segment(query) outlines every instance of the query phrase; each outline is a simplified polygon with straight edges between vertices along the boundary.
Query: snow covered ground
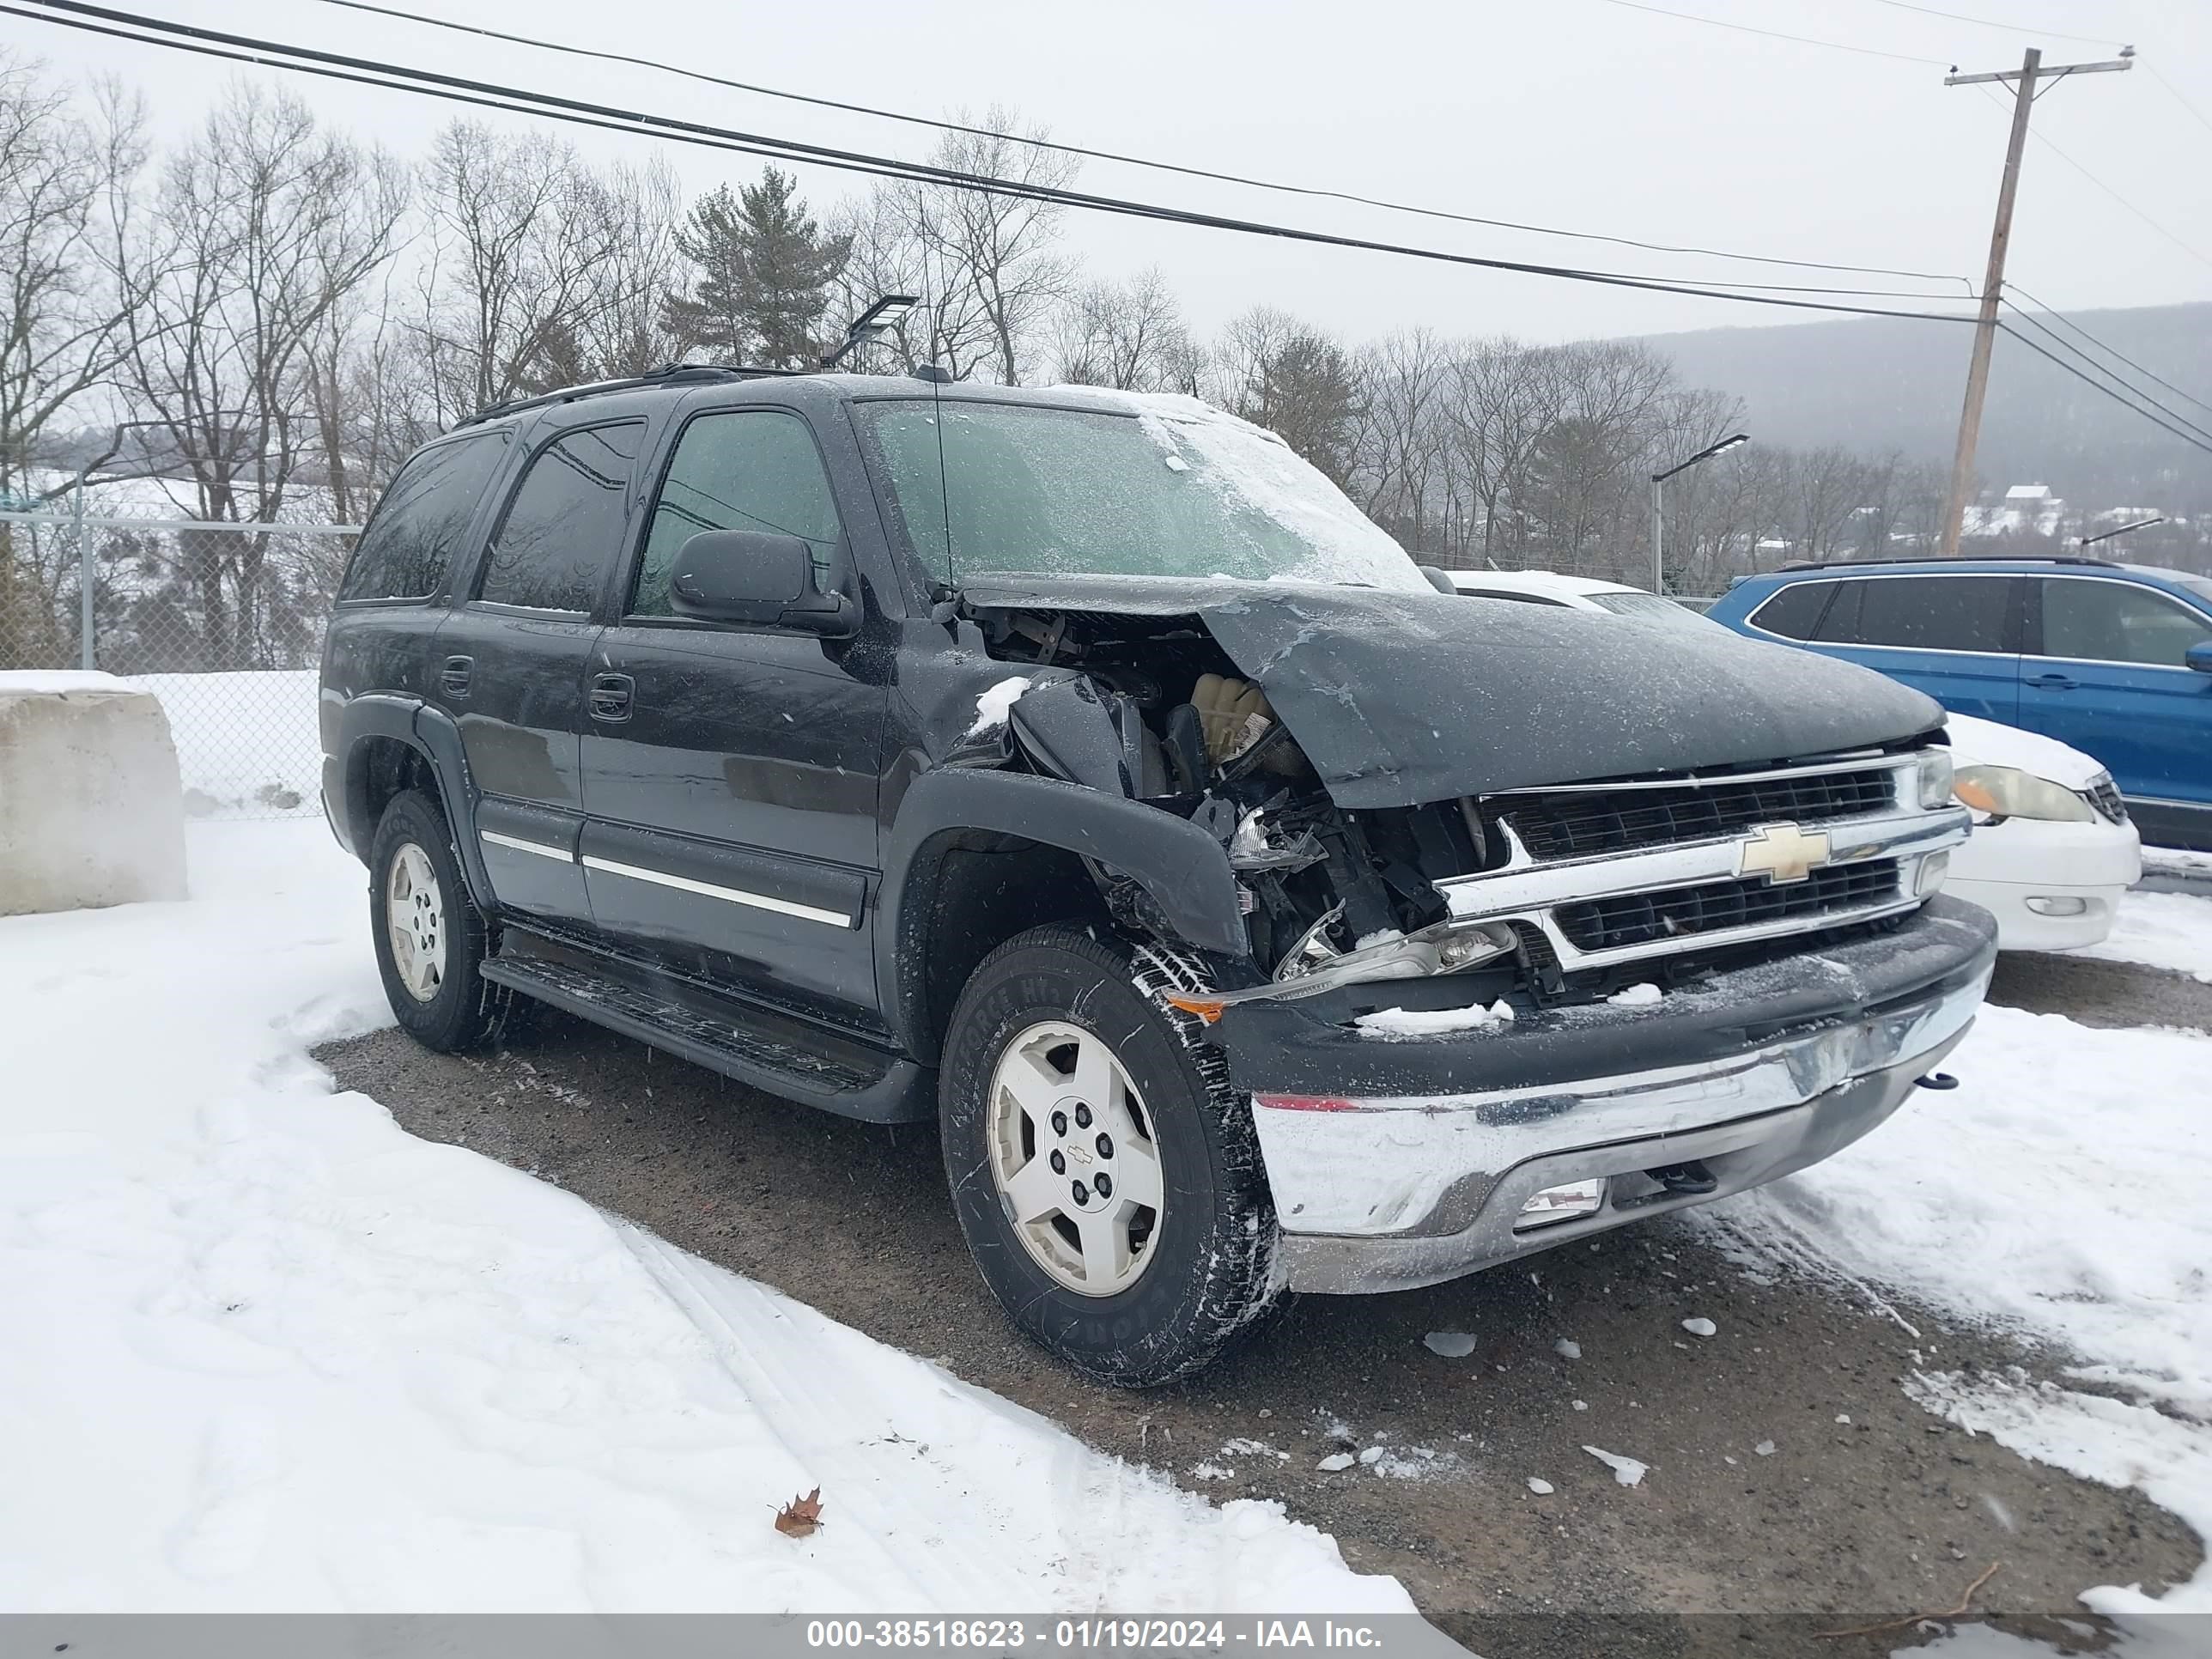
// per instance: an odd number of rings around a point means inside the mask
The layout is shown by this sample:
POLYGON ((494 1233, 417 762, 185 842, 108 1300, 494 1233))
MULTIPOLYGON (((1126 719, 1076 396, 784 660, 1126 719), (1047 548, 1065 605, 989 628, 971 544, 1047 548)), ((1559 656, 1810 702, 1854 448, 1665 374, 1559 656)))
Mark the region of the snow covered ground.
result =
MULTIPOLYGON (((1917 1094, 1889 1123, 1825 1164, 1707 1212, 1711 1224, 1752 1261, 1826 1273, 1910 1296, 1966 1321, 2000 1321, 2081 1357, 2055 1378, 1991 1377, 1950 1370, 1933 1345, 1907 1389, 1925 1406, 2028 1455, 2109 1485, 2135 1485, 2212 1540, 2212 1157, 2203 1079, 2212 1073, 2212 1037, 2166 1030, 2092 1030, 2062 1018, 1990 1006, 1944 1068, 1962 1079, 1955 1092, 1917 1094)), ((2093 1589, 2084 1600, 2100 1611, 2212 1612, 2212 1569, 2155 1605, 2123 1587, 2093 1589)))
POLYGON ((2212 898, 2178 893, 2130 891, 2122 899, 2112 932, 2106 940, 2074 954, 2142 964, 2188 974, 2207 983, 2212 983, 2212 898))
POLYGON ((195 825, 191 902, 0 921, 0 1329, 1 1606, 14 1610, 907 1610, 1411 1611, 1395 1580, 1352 1574, 1328 1539, 1252 1501, 1212 1506, 1136 1468, 1098 1455, 1040 1419, 477 1154, 410 1138, 366 1096, 333 1093, 307 1047, 387 1019, 368 951, 361 872, 314 822, 195 825), (818 1486, 825 1524, 803 1540, 772 1528, 776 1506, 818 1486))

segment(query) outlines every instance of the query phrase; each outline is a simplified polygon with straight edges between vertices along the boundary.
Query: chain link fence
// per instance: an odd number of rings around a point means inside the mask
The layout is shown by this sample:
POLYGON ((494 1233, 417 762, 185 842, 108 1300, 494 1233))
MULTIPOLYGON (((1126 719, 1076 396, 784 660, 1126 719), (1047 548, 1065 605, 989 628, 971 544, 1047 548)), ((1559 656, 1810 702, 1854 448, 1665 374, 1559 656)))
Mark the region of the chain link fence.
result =
POLYGON ((201 817, 273 817, 319 811, 318 670, 329 607, 360 526, 304 523, 237 524, 197 521, 95 503, 78 512, 0 512, 0 671, 97 669, 119 676, 160 697, 173 730, 190 813, 201 817))

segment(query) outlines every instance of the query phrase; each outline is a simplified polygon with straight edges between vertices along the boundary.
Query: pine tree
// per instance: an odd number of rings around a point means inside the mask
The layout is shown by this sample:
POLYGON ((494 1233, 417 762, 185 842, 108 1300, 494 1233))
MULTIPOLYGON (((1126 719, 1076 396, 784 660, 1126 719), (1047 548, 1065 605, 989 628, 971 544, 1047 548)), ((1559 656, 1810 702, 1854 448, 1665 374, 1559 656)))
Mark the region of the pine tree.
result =
POLYGON ((733 195, 725 185, 696 204, 678 245, 702 273, 690 295, 669 299, 666 322, 691 346, 709 348, 726 360, 777 368, 811 368, 819 350, 817 330, 828 301, 828 290, 849 254, 849 238, 824 234, 796 194, 796 179, 769 167, 760 179, 733 195))
POLYGON ((751 330, 744 308, 746 274, 738 200, 726 184, 697 201, 677 236, 679 251, 701 273, 690 295, 671 295, 665 305, 665 323, 689 350, 707 347, 724 362, 741 362, 751 343, 751 330))

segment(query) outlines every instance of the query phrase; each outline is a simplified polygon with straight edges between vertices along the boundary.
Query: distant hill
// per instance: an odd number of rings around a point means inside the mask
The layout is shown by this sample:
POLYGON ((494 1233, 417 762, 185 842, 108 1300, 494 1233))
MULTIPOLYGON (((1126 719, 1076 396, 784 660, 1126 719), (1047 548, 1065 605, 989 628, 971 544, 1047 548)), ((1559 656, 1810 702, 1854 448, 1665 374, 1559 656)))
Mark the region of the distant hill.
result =
MULTIPOLYGON (((1956 325, 1887 319, 1859 319, 1783 326, 1730 328, 1650 337, 1647 343, 1674 358, 1686 380, 1741 397, 1753 437, 1793 447, 1836 446, 1948 463, 1954 451, 1972 331, 1956 325)), ((2194 449, 2001 333, 1996 349, 1977 467, 1984 487, 2000 492, 2010 483, 2043 483, 2077 506, 2151 505, 2172 513, 2212 513, 2212 456, 2194 449)), ((2070 313, 2068 319, 2179 387, 2212 402, 2212 303, 2070 313)), ((2212 412, 2152 384, 2159 399, 2212 431, 2212 412)), ((2044 325, 2094 352, 2055 320, 2044 325)), ((2015 323, 2040 344, 2051 342, 2015 323)))

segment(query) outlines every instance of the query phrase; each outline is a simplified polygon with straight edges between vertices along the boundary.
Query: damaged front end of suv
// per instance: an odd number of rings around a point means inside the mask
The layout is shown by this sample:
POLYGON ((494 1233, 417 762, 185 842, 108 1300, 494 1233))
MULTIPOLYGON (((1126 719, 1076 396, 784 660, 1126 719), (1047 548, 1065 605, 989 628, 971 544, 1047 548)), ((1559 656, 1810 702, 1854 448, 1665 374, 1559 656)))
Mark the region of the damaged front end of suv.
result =
MULTIPOLYGON (((1936 705, 1893 683, 1722 634, 1357 586, 1081 575, 985 575, 963 583, 963 628, 1007 677, 958 758, 1030 772, 1145 805, 1201 829, 1233 878, 1245 949, 1183 952, 1202 972, 1158 994, 1217 1045, 1253 1106, 1294 1288, 1354 1291, 1433 1282, 1632 1218, 1751 1187, 1818 1159, 1881 1121, 1965 1032, 1989 975, 1990 934, 1979 912, 1934 897, 1967 823, 1954 803, 1936 705)), ((1116 922, 1133 937, 1178 943, 1178 922, 1102 848, 1085 860, 1116 922)))

